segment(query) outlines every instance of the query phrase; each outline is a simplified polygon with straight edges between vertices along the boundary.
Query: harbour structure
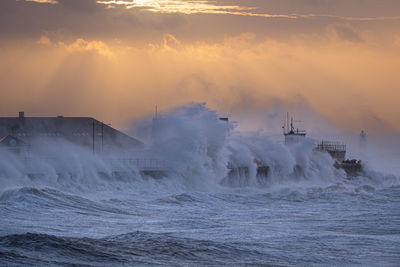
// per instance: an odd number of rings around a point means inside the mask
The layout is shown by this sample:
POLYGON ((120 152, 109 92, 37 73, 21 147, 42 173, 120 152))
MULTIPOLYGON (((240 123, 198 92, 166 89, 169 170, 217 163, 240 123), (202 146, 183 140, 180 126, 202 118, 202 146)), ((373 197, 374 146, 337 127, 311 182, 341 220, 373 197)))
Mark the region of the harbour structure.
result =
MULTIPOLYGON (((231 163, 228 163, 228 175, 222 179, 221 184, 235 187, 239 187, 246 186, 250 184, 250 170, 249 166, 237 166, 231 163)), ((260 159, 254 158, 253 162, 256 166, 256 179, 258 183, 262 184, 266 184, 268 176, 270 172, 270 167, 262 162, 260 159)), ((222 117, 218 120, 228 123, 230 119, 227 117, 222 117)))
MULTIPOLYGON (((353 160, 346 159, 346 144, 340 142, 323 140, 316 145, 313 149, 314 152, 324 153, 328 153, 334 161, 333 166, 338 169, 343 169, 346 173, 348 178, 358 175, 362 170, 362 165, 360 160, 351 159, 353 160)), ((289 119, 289 112, 286 115, 286 121, 282 127, 284 139, 284 144, 289 147, 302 143, 306 139, 307 132, 294 126, 294 121, 293 117, 289 119)), ((223 183, 235 186, 240 186, 247 185, 250 174, 249 167, 247 166, 234 166, 230 164, 228 166, 229 171, 228 176, 224 178, 223 183)), ((267 183, 268 176, 270 172, 270 167, 255 157, 254 162, 257 165, 256 178, 259 183, 263 184, 267 183)), ((297 164, 294 169, 294 173, 298 176, 304 175, 304 170, 297 164)))
MULTIPOLYGON (((321 140, 313 150, 313 151, 318 152, 327 153, 331 156, 334 161, 334 167, 338 169, 343 169, 349 177, 355 176, 362 171, 362 167, 361 160, 350 159, 346 159, 346 144, 339 142, 335 141, 331 141, 321 140)), ((286 125, 282 126, 284 133, 284 143, 289 146, 294 145, 300 143, 305 139, 306 135, 306 130, 299 130, 299 128, 295 128, 293 122, 293 116, 291 119, 289 125, 289 113, 287 113, 286 121, 286 125)))
POLYGON ((335 162, 334 163, 334 167, 338 169, 342 169, 346 172, 349 177, 355 176, 362 171, 362 167, 361 160, 351 159, 346 159, 346 145, 340 142, 328 141, 320 141, 314 149, 314 151, 325 152, 329 154, 335 162))
MULTIPOLYGON (((331 141, 321 140, 313 150, 313 151, 318 152, 327 153, 331 156, 334 161, 334 167, 338 169, 343 169, 349 177, 355 176, 362 171, 362 165, 361 160, 350 159, 346 159, 346 144, 339 142, 335 141, 331 141)), ((284 134, 284 143, 289 146, 297 144, 302 142, 305 138, 307 134, 305 130, 300 130, 294 126, 293 121, 294 123, 293 116, 290 120, 290 125, 289 122, 289 113, 287 113, 286 120, 286 126, 284 123, 283 127, 284 134)))
POLYGON ((317 144, 317 145, 314 149, 314 151, 327 152, 334 160, 338 162, 342 162, 345 161, 346 153, 346 146, 344 143, 333 141, 324 141, 324 140, 317 144))
POLYGON ((122 150, 143 148, 144 144, 140 141, 124 133, 113 128, 107 124, 90 117, 66 117, 62 116, 52 117, 26 117, 24 112, 19 112, 19 117, 0 117, 0 139, 8 137, 15 141, 16 147, 25 144, 32 148, 37 144, 50 143, 57 141, 63 140, 91 150, 95 153, 107 153, 118 150, 122 150))
POLYGON ((10 135, 7 135, 0 138, 0 153, 6 151, 10 151, 15 154, 20 155, 25 155, 29 152, 29 148, 30 148, 28 144, 22 140, 14 136, 10 135))
MULTIPOLYGON (((87 150, 100 157, 111 166, 111 171, 108 175, 120 177, 126 175, 125 170, 134 167, 142 174, 149 176, 160 177, 167 168, 165 162, 160 160, 146 157, 138 157, 129 153, 132 151, 142 151, 144 144, 140 141, 100 121, 90 117, 66 117, 62 116, 52 117, 26 117, 24 112, 19 112, 19 117, 0 117, 0 153, 12 153, 18 156, 25 165, 25 174, 31 178, 43 176, 43 173, 37 173, 33 164, 38 159, 51 165, 56 164, 64 156, 61 150, 58 156, 50 156, 41 152, 49 147, 58 145, 58 142, 66 142, 87 150), (35 153, 38 149, 41 153, 35 153)), ((66 175, 59 173, 59 177, 66 175)), ((72 172, 67 175, 75 175, 72 172)), ((107 174, 101 173, 103 176, 107 174)))
POLYGON ((297 144, 303 142, 306 136, 306 131, 304 130, 299 130, 299 128, 295 128, 294 125, 294 121, 292 116, 291 120, 289 125, 289 113, 287 113, 286 120, 286 126, 285 124, 283 125, 284 143, 286 145, 292 145, 297 144))
POLYGON ((367 134, 363 129, 360 133, 359 148, 359 156, 364 159, 366 158, 367 150, 367 134))
MULTIPOLYGON (((85 147, 96 153, 103 155, 108 154, 113 151, 122 152, 123 150, 138 149, 145 148, 142 142, 95 119, 90 117, 66 117, 62 116, 52 117, 25 117, 24 112, 20 112, 18 117, 0 117, 0 151, 5 149, 25 157, 25 162, 31 148, 44 142, 51 143, 58 140, 65 140, 81 147, 85 147)), ((136 166, 140 173, 157 178, 165 176, 168 171, 168 165, 163 160, 142 158, 132 158, 127 157, 121 159, 105 158, 113 167, 113 175, 124 176, 124 167, 119 169, 122 165, 136 166)), ((346 160, 346 145, 341 143, 328 141, 321 141, 313 150, 317 152, 326 152, 335 160, 334 167, 345 170, 349 176, 355 175, 362 171, 361 161, 353 160, 346 160)), ((306 131, 294 127, 293 119, 292 117, 289 125, 289 114, 287 114, 287 123, 283 127, 284 140, 286 145, 289 146, 303 142, 306 136, 306 131)), ((245 178, 244 184, 248 183, 249 171, 249 166, 235 166, 230 163, 227 167, 229 171, 228 176, 224 180, 230 184, 234 183, 239 178, 245 178)), ((265 183, 270 172, 270 166, 264 164, 261 160, 254 158, 254 164, 256 164, 256 178, 261 183, 265 183)), ((159 127, 160 119, 156 111, 153 121, 153 136, 160 134, 159 127)), ((220 118, 221 121, 229 122, 229 118, 220 118)), ((295 171, 299 172, 299 167, 295 171)))

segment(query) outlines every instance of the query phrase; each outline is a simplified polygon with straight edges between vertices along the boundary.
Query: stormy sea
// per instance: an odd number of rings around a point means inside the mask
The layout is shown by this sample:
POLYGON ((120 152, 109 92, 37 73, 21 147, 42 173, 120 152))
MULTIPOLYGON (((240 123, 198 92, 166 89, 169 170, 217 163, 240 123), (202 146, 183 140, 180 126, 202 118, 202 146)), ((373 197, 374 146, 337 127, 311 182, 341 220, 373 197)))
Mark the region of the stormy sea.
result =
POLYGON ((89 151, 67 144, 49 145, 45 156, 43 151, 33 152, 30 159, 21 159, 12 154, 2 153, 0 163, 0 266, 152 266, 157 265, 180 266, 262 265, 283 266, 378 266, 398 266, 400 259, 400 178, 394 173, 374 170, 366 161, 362 172, 349 178, 344 171, 333 167, 333 161, 329 155, 312 151, 315 143, 309 140, 290 148, 258 133, 241 134, 225 122, 219 120, 217 114, 200 106, 182 109, 165 116, 161 127, 162 136, 149 149, 131 157, 157 157, 167 162, 168 172, 155 178, 139 172, 138 166, 121 163, 115 172, 117 155, 94 155, 89 151), (229 165, 248 166, 249 171, 245 176, 238 175, 229 179, 229 165), (270 167, 268 175, 260 179, 256 174, 255 157, 270 167))

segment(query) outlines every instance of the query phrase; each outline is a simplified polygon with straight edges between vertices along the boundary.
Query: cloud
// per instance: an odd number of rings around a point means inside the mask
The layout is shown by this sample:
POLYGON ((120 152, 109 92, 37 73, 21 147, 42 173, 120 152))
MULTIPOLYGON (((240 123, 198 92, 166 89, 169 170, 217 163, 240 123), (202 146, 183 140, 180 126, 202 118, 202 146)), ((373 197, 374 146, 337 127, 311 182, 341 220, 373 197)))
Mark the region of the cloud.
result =
POLYGON ((334 24, 329 27, 333 32, 334 35, 340 39, 345 40, 352 42, 361 42, 364 40, 363 39, 359 33, 353 28, 348 24, 334 24))
MULTIPOLYGON (((51 33, 57 33, 71 39, 80 38, 94 40, 100 39, 108 41, 117 39, 144 44, 162 39, 165 34, 170 33, 185 41, 201 40, 214 41, 221 40, 224 35, 239 35, 245 32, 254 32, 258 36, 266 36, 282 39, 301 34, 321 34, 329 24, 348 24, 350 29, 357 33, 371 29, 378 33, 384 34, 395 31, 400 25, 400 20, 392 11, 396 6, 400 9, 400 2, 385 5, 385 9, 381 10, 383 5, 375 1, 369 0, 364 5, 363 12, 350 0, 345 2, 341 1, 311 1, 291 1, 287 0, 277 1, 268 0, 262 1, 254 0, 244 1, 240 0, 194 1, 172 1, 168 0, 158 1, 117 1, 111 2, 116 8, 108 9, 106 4, 97 3, 97 0, 57 0, 58 4, 43 4, 35 2, 30 2, 10 0, 1 0, 0 5, 0 36, 2 40, 13 39, 33 39, 44 32, 51 33), (124 7, 131 5, 130 10, 124 7), (376 9, 380 12, 371 12, 376 9)), ((348 29, 338 29, 342 35, 349 35, 348 29)))
POLYGON ((257 12, 258 6, 236 5, 224 5, 216 4, 215 1, 201 0, 194 0, 190 1, 180 0, 126 0, 128 1, 120 0, 98 0, 97 3, 105 5, 110 8, 120 7, 124 7, 127 9, 132 9, 136 8, 157 13, 172 13, 195 14, 201 13, 204 14, 218 14, 244 16, 267 18, 270 19, 274 18, 297 19, 326 18, 350 21, 369 21, 392 20, 400 20, 400 16, 387 16, 365 17, 339 16, 341 15, 310 13, 306 14, 296 13, 277 14, 269 13, 263 13, 257 12))
POLYGON ((221 14, 225 14, 237 11, 250 10, 251 8, 242 6, 232 5, 216 5, 210 1, 204 0, 194 0, 190 1, 178 0, 136 0, 131 1, 111 0, 102 1, 98 0, 97 3, 106 5, 109 7, 113 7, 122 6, 128 9, 138 8, 153 12, 168 13, 176 13, 193 14, 200 13, 221 14))
POLYGON ((32 2, 41 3, 52 4, 56 4, 59 2, 56 0, 24 0, 27 2, 32 2))
MULTIPOLYGON (((181 43, 174 35, 170 34, 166 34, 163 39, 163 45, 164 49, 177 49, 181 48, 181 43)), ((152 47, 155 47, 153 44, 152 47)))
POLYGON ((44 45, 51 45, 52 43, 50 39, 46 35, 42 35, 39 40, 36 41, 37 44, 44 45))
POLYGON ((62 114, 67 115, 93 115, 117 125, 131 118, 151 114, 156 103, 162 111, 190 101, 201 102, 206 101, 210 107, 216 109, 223 114, 234 114, 238 110, 259 110, 278 106, 282 109, 293 107, 293 97, 300 96, 309 108, 326 117, 337 126, 356 131, 363 129, 370 131, 393 131, 400 124, 398 103, 400 81, 397 71, 400 67, 398 47, 393 48, 371 46, 366 42, 353 42, 331 37, 329 29, 324 36, 302 36, 286 41, 280 41, 269 38, 260 40, 253 32, 235 36, 227 36, 220 42, 185 42, 171 34, 166 34, 164 39, 145 47, 132 45, 122 42, 108 42, 101 40, 76 39, 69 42, 44 35, 33 45, 2 47, 0 55, 3 60, 0 64, 0 85, 5 91, 0 103, 0 112, 13 114, 22 108, 28 113, 38 115, 62 114))
POLYGON ((113 53, 109 47, 104 42, 96 40, 88 41, 81 38, 76 39, 75 41, 69 44, 67 44, 61 41, 57 42, 52 42, 48 36, 44 35, 42 35, 39 40, 36 41, 37 44, 49 46, 51 45, 55 47, 58 47, 63 48, 69 52, 73 53, 76 52, 88 52, 92 51, 96 52, 101 55, 106 56, 112 57, 113 53))
POLYGON ((96 2, 96 0, 57 0, 60 4, 61 6, 66 8, 70 10, 73 10, 78 13, 89 13, 99 9, 99 5, 96 2))
MULTIPOLYGON (((361 128, 381 129, 392 131, 400 126, 398 104, 400 81, 398 75, 400 53, 399 36, 400 21, 396 19, 400 2, 389 0, 365 0, 360 10, 359 0, 328 1, 324 0, 228 0, 202 1, 208 8, 198 8, 199 1, 187 1, 175 4, 182 12, 154 12, 141 1, 142 5, 127 9, 123 4, 110 9, 94 0, 60 0, 55 4, 9 0, 0 0, 0 86, 2 93, 0 113, 12 115, 20 109, 35 115, 63 114, 68 115, 92 115, 118 124, 130 118, 150 114, 155 104, 164 110, 189 101, 205 102, 225 115, 234 114, 235 110, 257 110, 276 105, 293 107, 292 96, 301 96, 309 107, 339 126, 357 131, 361 128)), ((172 1, 164 1, 164 10, 173 10, 172 1)))
POLYGON ((397 45, 400 49, 400 34, 399 36, 395 36, 395 42, 394 40, 396 47, 397 45))
POLYGON ((101 55, 110 56, 114 55, 110 49, 104 42, 100 41, 92 40, 94 41, 87 41, 79 37, 76 41, 71 44, 67 45, 63 43, 59 43, 58 45, 64 47, 70 52, 95 51, 101 55))

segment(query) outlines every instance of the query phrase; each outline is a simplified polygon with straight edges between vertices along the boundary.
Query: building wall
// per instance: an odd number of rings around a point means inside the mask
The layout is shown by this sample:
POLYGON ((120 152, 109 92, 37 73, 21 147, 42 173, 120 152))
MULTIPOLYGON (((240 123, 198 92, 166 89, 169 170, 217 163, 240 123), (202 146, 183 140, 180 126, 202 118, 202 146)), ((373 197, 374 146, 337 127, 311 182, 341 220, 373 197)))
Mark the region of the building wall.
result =
POLYGON ((86 117, 28 117, 0 118, 0 137, 8 135, 13 135, 29 144, 34 144, 36 141, 41 142, 61 140, 66 140, 77 145, 93 149, 93 142, 96 151, 124 149, 135 149, 144 147, 142 142, 119 131, 92 118, 86 117))
POLYGON ((339 162, 343 162, 345 159, 346 151, 328 151, 328 152, 334 160, 338 161, 339 162))
POLYGON ((288 135, 285 135, 285 145, 297 144, 303 142, 305 138, 305 135, 290 134, 286 134, 288 135))

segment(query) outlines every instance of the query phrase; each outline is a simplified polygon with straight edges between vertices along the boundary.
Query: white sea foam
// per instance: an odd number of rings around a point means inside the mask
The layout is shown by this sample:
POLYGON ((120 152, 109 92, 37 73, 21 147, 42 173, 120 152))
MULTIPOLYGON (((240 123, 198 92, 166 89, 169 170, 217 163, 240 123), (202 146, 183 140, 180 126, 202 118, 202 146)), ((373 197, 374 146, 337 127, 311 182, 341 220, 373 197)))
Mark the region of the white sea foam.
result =
MULTIPOLYGON (((114 188, 123 188, 130 185, 136 188, 141 187, 138 183, 168 184, 174 188, 187 188, 203 190, 220 190, 222 181, 229 173, 229 167, 248 167, 247 187, 272 187, 284 184, 330 184, 347 179, 343 170, 338 170, 333 167, 333 161, 328 154, 314 152, 315 140, 307 138, 302 143, 288 147, 271 139, 260 131, 243 133, 235 129, 235 123, 219 120, 219 115, 202 104, 193 103, 173 110, 156 118, 152 123, 141 124, 141 128, 153 128, 153 138, 149 139, 146 150, 135 150, 121 154, 94 155, 91 151, 67 142, 59 140, 48 143, 36 143, 29 156, 19 157, 10 152, 3 151, 0 155, 0 185, 3 190, 13 187, 36 186, 67 187, 71 190, 110 190, 114 188), (141 176, 140 168, 127 159, 141 159, 139 158, 152 159, 166 164, 162 166, 167 174, 163 182, 149 182, 150 178, 141 176), (257 173, 257 161, 271 168, 265 183, 260 184, 256 177, 257 173)), ((379 183, 397 184, 399 179, 394 175, 382 175, 367 164, 365 167, 364 180, 379 183)))
MULTIPOLYGON (((163 265, 173 263, 177 265, 346 265, 395 265, 399 261, 398 250, 399 244, 398 213, 400 184, 397 175, 388 175, 377 171, 367 163, 363 176, 348 179, 344 171, 335 169, 331 157, 327 154, 313 152, 314 140, 306 139, 303 143, 289 147, 273 140, 262 131, 239 132, 232 123, 220 121, 216 112, 208 109, 202 104, 193 104, 170 111, 158 118, 158 132, 154 139, 148 138, 147 149, 121 153, 101 155, 63 141, 41 144, 38 149, 33 149, 28 161, 11 153, 0 153, 0 261, 6 264, 41 265, 60 265, 71 264, 100 266, 109 265, 163 265), (168 175, 159 180, 140 175, 140 167, 123 158, 150 158, 167 162, 168 175), (228 174, 228 167, 249 167, 248 177, 233 177, 241 180, 231 184, 221 183, 228 174), (266 180, 257 179, 257 162, 270 166, 270 173, 266 180)), ((151 121, 141 124, 141 129, 150 133, 151 121)))

